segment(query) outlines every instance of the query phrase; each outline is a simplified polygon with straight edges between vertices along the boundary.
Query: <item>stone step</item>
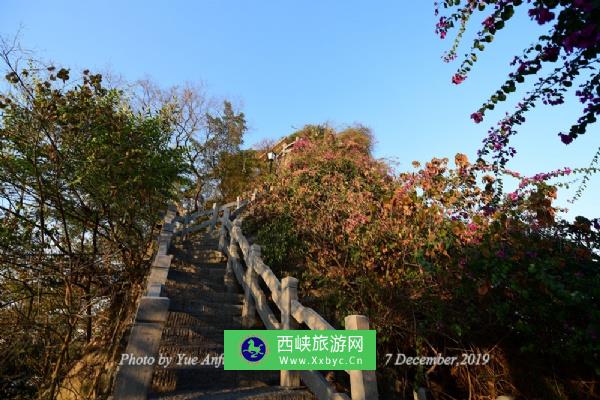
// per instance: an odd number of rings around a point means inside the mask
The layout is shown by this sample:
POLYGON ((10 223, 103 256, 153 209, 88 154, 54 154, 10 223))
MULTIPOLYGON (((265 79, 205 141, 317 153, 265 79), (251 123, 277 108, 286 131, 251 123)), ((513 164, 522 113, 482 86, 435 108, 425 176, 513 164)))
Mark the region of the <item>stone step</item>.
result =
POLYGON ((188 247, 193 246, 200 244, 205 244, 209 243, 214 244, 218 244, 220 238, 219 235, 213 236, 208 236, 204 236, 190 237, 189 240, 183 241, 182 243, 188 247))
POLYGON ((181 249, 193 249, 199 247, 212 246, 215 250, 219 245, 219 239, 209 238, 211 239, 195 239, 192 241, 188 240, 184 242, 177 242, 177 246, 181 249))
POLYGON ((191 257, 201 259, 201 258, 214 259, 220 259, 226 262, 226 256, 220 251, 215 248, 209 249, 202 249, 194 248, 186 252, 185 257, 191 257))
POLYGON ((172 299, 176 296, 186 296, 186 292, 192 294, 189 296, 195 296, 201 299, 205 299, 208 301, 212 298, 214 298, 215 303, 224 299, 232 299, 237 298, 238 292, 228 292, 226 287, 223 283, 199 282, 194 287, 178 286, 173 285, 163 291, 163 295, 172 299), (231 295, 236 295, 233 297, 225 297, 231 295), (169 293, 173 294, 170 296, 167 294, 169 293))
POLYGON ((185 257, 178 257, 177 260, 184 263, 189 264, 196 266, 198 265, 215 264, 219 264, 227 262, 223 257, 199 257, 187 256, 185 257))
POLYGON ((219 250, 219 244, 218 240, 216 241, 212 241, 193 243, 185 243, 182 245, 175 248, 174 250, 178 252, 176 256, 181 256, 181 255, 185 256, 191 253, 193 253, 199 250, 207 250, 214 251, 219 250))
POLYGON ((163 337, 168 337, 171 335, 179 335, 196 334, 208 337, 222 337, 224 332, 225 328, 220 328, 211 326, 207 326, 195 327, 192 325, 183 325, 181 326, 166 326, 163 331, 163 337))
MULTIPOLYGON (((214 270, 194 268, 194 270, 183 271, 179 269, 172 268, 169 272, 166 280, 170 279, 172 283, 185 285, 189 288, 199 284, 197 283, 219 284, 223 283, 223 279, 225 278, 225 270, 215 269, 214 270)), ((169 284, 168 280, 166 284, 169 284)))
POLYGON ((195 263, 194 266, 199 270, 225 270, 227 266, 227 262, 225 259, 225 261, 218 263, 195 263))
POLYGON ((224 279, 225 275, 224 273, 218 274, 220 273, 214 273, 212 274, 208 272, 197 272, 199 273, 195 274, 195 278, 199 280, 201 283, 211 285, 215 285, 220 286, 224 284, 224 279))
POLYGON ((219 241, 217 240, 210 240, 212 241, 207 241, 197 242, 183 248, 190 250, 188 249, 199 249, 216 250, 218 249, 219 241))
POLYGON ((197 267, 197 271, 195 275, 201 278, 205 277, 212 278, 218 278, 223 279, 225 275, 226 270, 225 267, 221 266, 219 267, 211 268, 201 267, 197 267))
POLYGON ((219 250, 219 241, 210 241, 208 242, 204 242, 189 244, 174 248, 182 253, 180 255, 186 255, 190 253, 194 253, 195 251, 202 250, 210 250, 214 251, 219 250))
POLYGON ((212 260, 209 262, 214 262, 213 259, 220 259, 222 263, 226 261, 224 254, 217 250, 217 247, 212 247, 207 248, 203 248, 185 249, 180 252, 176 250, 172 253, 177 260, 194 260, 194 262, 202 262, 202 257, 205 257, 212 260))
POLYGON ((204 316, 192 315, 182 312, 170 311, 165 326, 168 327, 188 327, 192 329, 202 329, 207 327, 211 327, 217 329, 241 329, 241 316, 237 317, 225 318, 219 319, 212 316, 204 316))
MULTIPOLYGON (((200 321, 204 321, 207 325, 214 324, 214 326, 219 328, 224 327, 231 325, 241 324, 241 311, 239 314, 227 313, 228 314, 216 315, 201 314, 195 313, 190 313, 190 315, 196 318, 200 321)), ((226 329, 231 329, 230 327, 226 329)))
POLYGON ((273 385, 279 385, 280 371, 226 371, 220 368, 186 369, 156 368, 154 372, 152 383, 152 388, 155 393, 167 392, 177 390, 195 389, 197 390, 214 388, 223 389, 229 388, 250 387, 273 385))
POLYGON ((209 233, 205 231, 191 232, 193 233, 189 234, 187 239, 185 242, 193 243, 201 241, 214 240, 218 240, 221 233, 217 230, 209 233))
MULTIPOLYGON (((197 357, 197 359, 202 360, 208 355, 211 356, 220 356, 224 351, 223 343, 212 342, 196 343, 190 344, 189 342, 185 343, 173 343, 175 342, 163 343, 161 339, 161 345, 160 343, 158 354, 163 357, 172 357, 175 361, 179 355, 190 358, 197 357)), ((174 365, 175 369, 180 367, 174 365)), ((196 368, 199 366, 195 366, 191 368, 196 368)))
POLYGON ((182 284, 187 286, 194 285, 200 282, 209 284, 222 283, 225 274, 220 275, 218 272, 213 273, 207 272, 200 272, 198 268, 194 267, 178 267, 170 269, 167 278, 167 285, 171 284, 182 284))
POLYGON ((197 287, 201 288, 204 283, 203 281, 206 280, 208 284, 223 281, 225 274, 220 275, 216 272, 212 274, 208 272, 187 273, 177 272, 170 272, 171 276, 167 278, 166 285, 174 287, 184 287, 190 289, 197 287))
POLYGON ((184 281, 182 282, 189 282, 189 278, 193 275, 198 271, 197 267, 191 264, 187 263, 182 263, 178 262, 171 265, 167 279, 176 282, 184 281))
POLYGON ((174 394, 158 395, 154 396, 150 395, 148 400, 206 400, 210 399, 219 400, 313 400, 317 398, 304 387, 291 389, 278 386, 271 386, 269 387, 247 387, 231 389, 207 391, 189 391, 185 392, 181 391, 174 394))
POLYGON ((196 268, 201 269, 226 269, 227 264, 226 260, 225 262, 219 263, 196 263, 194 264, 196 268))
POLYGON ((187 326, 173 326, 171 327, 165 327, 162 334, 161 341, 166 344, 175 342, 188 343, 196 343, 194 342, 203 343, 207 342, 216 343, 223 343, 224 339, 224 329, 218 329, 206 327, 197 329, 187 326))
POLYGON ((175 287, 171 286, 164 289, 164 296, 168 297, 172 300, 181 296, 187 296, 202 301, 219 303, 238 304, 242 304, 243 298, 243 294, 237 293, 218 292, 213 290, 207 290, 204 286, 200 288, 196 287, 175 287))
MULTIPOLYGON (((226 270, 226 266, 224 265, 217 264, 213 267, 192 265, 188 265, 182 266, 177 266, 170 268, 169 272, 173 281, 185 281, 186 277, 188 282, 191 276, 198 278, 209 277, 221 278, 225 276, 226 270), (183 274, 188 276, 179 276, 183 274)), ((189 282, 193 283, 194 281, 189 282)))
POLYGON ((161 337, 161 346, 167 348, 181 346, 187 347, 198 346, 204 348, 210 348, 216 346, 223 346, 224 340, 223 334, 208 335, 197 333, 192 330, 188 330, 185 336, 186 331, 178 331, 174 334, 166 336, 163 331, 163 337, 161 337))
POLYGON ((174 311, 185 312, 192 315, 211 316, 241 316, 242 309, 242 305, 238 304, 224 303, 211 303, 200 300, 196 300, 191 297, 187 299, 173 298, 170 299, 169 311, 174 311))
POLYGON ((168 318, 164 326, 157 356, 170 357, 172 364, 167 367, 158 366, 154 367, 153 384, 154 398, 168 398, 173 394, 173 400, 200 398, 272 400, 306 400, 315 398, 306 391, 290 391, 274 386, 279 384, 279 371, 225 371, 222 366, 215 368, 214 364, 201 365, 207 356, 213 362, 220 359, 223 352, 223 331, 229 329, 242 329, 241 320, 243 294, 236 292, 239 288, 225 286, 224 281, 228 259, 218 249, 218 232, 211 233, 197 232, 184 242, 176 240, 172 249, 174 256, 164 289, 164 295, 170 299, 168 318), (177 360, 180 354, 189 362, 178 365, 177 360), (191 359, 196 360, 195 365, 188 364, 191 359))
POLYGON ((220 233, 214 233, 216 234, 198 236, 194 237, 190 237, 190 240, 186 241, 187 242, 193 245, 199 243, 213 242, 218 243, 218 242, 220 238, 220 233))

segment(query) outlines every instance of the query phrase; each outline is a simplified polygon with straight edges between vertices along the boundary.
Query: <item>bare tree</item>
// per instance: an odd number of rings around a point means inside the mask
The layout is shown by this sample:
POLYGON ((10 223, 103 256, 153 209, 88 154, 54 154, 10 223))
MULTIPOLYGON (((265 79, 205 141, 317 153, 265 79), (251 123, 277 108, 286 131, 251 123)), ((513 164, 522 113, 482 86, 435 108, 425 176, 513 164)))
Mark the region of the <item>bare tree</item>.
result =
POLYGON ((221 102, 207 95, 204 85, 200 84, 187 84, 164 89, 149 80, 141 80, 136 83, 135 94, 135 104, 141 110, 147 113, 162 113, 170 119, 174 130, 173 135, 174 145, 182 151, 188 165, 189 185, 183 188, 185 196, 193 199, 192 209, 196 210, 202 206, 207 198, 214 197, 217 193, 218 179, 215 172, 218 163, 224 153, 234 153, 239 151, 239 147, 242 143, 243 136, 247 129, 244 114, 235 110, 232 104, 228 101, 221 102))

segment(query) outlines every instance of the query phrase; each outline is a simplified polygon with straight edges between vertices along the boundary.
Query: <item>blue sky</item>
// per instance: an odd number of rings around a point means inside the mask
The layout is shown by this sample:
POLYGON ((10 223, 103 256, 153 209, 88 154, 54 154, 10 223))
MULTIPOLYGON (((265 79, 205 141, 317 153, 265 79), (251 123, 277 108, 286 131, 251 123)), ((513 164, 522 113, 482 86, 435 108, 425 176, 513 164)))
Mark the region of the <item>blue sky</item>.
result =
MULTIPOLYGON (((203 81, 210 94, 231 99, 245 111, 250 128, 245 144, 250 145, 264 138, 279 138, 306 124, 328 122, 336 128, 359 122, 371 128, 377 140, 375 156, 395 159, 407 170, 412 160, 425 161, 433 157, 452 157, 459 151, 473 158, 488 128, 517 103, 519 92, 477 126, 468 117, 506 79, 510 60, 542 31, 521 11, 480 57, 475 69, 463 84, 456 86, 449 81, 458 65, 442 63, 441 55, 451 44, 451 37, 441 41, 434 33, 433 1, 385 1, 371 2, 352 0, 280 1, 109 1, 99 2, 3 0, 0 4, 0 35, 11 37, 22 25, 21 44, 41 57, 75 69, 111 70, 130 80, 150 78, 164 86, 203 81)), ((600 143, 600 124, 568 146, 562 144, 555 134, 569 128, 582 108, 575 98, 560 107, 536 107, 514 141, 519 152, 510 167, 529 175, 558 168, 587 166, 600 143)), ((559 191, 559 204, 570 207, 569 217, 581 214, 590 217, 599 217, 600 179, 597 175, 580 201, 572 205, 565 202, 574 191, 559 191)), ((478 21, 473 21, 470 33, 478 29, 478 21)))

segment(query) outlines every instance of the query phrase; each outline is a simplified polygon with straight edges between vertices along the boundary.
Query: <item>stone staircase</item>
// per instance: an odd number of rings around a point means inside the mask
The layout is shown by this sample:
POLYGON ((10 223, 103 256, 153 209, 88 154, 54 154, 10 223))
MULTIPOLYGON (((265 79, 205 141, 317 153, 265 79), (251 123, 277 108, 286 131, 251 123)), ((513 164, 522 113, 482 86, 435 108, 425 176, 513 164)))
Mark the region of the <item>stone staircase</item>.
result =
POLYGON ((225 371, 222 365, 214 365, 223 352, 223 329, 241 329, 241 313, 243 296, 239 287, 225 286, 226 257, 218 250, 218 238, 216 234, 201 233, 184 242, 176 242, 169 252, 174 255, 163 294, 170 299, 169 315, 162 334, 158 355, 171 357, 171 363, 166 367, 155 365, 149 399, 189 400, 196 399, 308 400, 315 398, 307 389, 286 389, 279 386, 279 371, 225 371), (183 362, 196 356, 197 365, 178 364, 179 354, 184 354, 183 362), (201 365, 208 357, 212 365, 201 365))

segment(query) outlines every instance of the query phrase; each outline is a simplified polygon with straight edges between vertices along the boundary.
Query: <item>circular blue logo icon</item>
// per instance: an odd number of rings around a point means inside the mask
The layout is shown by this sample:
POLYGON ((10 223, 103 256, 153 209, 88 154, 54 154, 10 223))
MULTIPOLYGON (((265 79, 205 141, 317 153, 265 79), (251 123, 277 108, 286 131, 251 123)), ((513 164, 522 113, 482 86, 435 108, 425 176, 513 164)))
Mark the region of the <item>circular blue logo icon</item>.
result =
POLYGON ((260 361, 264 357, 266 353, 266 346, 263 340, 257 337, 248 337, 242 342, 241 347, 241 354, 247 361, 254 362, 260 361))

